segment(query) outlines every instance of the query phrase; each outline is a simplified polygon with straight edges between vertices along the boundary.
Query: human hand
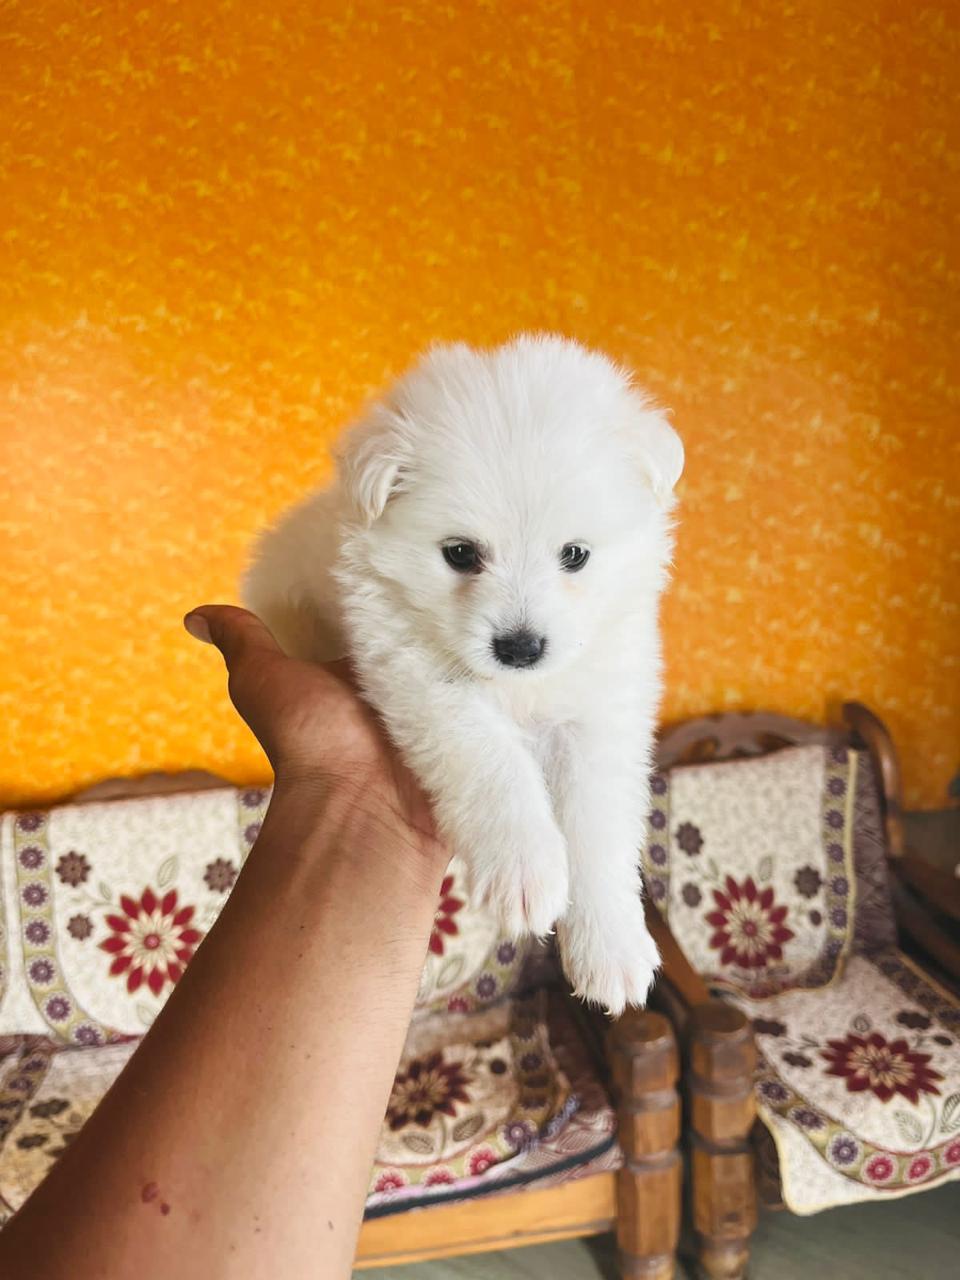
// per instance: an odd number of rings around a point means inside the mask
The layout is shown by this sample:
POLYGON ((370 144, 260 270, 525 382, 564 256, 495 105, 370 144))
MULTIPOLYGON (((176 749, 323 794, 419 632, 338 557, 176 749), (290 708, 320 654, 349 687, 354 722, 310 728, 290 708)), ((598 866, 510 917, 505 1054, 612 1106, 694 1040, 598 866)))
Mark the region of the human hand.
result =
POLYGON ((220 650, 228 669, 228 690, 234 706, 258 739, 273 767, 278 787, 298 788, 307 795, 326 797, 336 794, 381 826, 392 828, 406 843, 414 842, 430 859, 446 863, 448 856, 438 837, 429 802, 389 740, 379 719, 356 691, 347 662, 320 665, 285 656, 263 621, 244 609, 223 605, 205 605, 186 614, 184 625, 191 636, 220 650))

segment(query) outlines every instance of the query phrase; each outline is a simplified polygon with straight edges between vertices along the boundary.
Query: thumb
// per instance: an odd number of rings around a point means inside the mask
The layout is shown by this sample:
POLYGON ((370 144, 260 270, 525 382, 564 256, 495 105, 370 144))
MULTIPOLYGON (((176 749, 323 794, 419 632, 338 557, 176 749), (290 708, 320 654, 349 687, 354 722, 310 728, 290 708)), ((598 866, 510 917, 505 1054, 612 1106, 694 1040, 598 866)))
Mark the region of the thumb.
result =
POLYGON ((205 605, 189 612, 184 618, 184 627, 193 638, 216 646, 223 656, 228 669, 232 671, 246 657, 258 654, 282 655, 282 651, 266 625, 252 613, 242 608, 226 605, 205 605))

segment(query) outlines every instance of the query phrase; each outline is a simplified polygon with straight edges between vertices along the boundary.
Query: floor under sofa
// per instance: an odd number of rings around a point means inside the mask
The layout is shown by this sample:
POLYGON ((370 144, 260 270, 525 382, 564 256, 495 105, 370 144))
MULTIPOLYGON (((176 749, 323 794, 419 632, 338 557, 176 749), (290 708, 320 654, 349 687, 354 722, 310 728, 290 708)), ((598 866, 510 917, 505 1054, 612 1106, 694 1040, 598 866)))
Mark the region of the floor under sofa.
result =
MULTIPOLYGON (((889 1203, 848 1206, 803 1219, 784 1212, 763 1214, 751 1246, 751 1280, 859 1280, 952 1280, 957 1276, 960 1253, 960 1192, 955 1184, 889 1203)), ((617 1280, 614 1239, 605 1236, 399 1267, 369 1270, 356 1274, 358 1280, 607 1280, 617 1280)), ((677 1280, 697 1280, 692 1263, 678 1270, 677 1280)))

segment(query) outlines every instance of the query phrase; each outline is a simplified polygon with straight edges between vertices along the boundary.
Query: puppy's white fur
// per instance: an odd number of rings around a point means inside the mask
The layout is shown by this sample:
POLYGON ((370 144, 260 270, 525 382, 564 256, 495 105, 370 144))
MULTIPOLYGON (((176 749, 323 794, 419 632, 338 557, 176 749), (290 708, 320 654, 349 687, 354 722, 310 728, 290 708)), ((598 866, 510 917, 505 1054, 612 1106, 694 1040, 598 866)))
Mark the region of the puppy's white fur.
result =
POLYGON ((565 971, 578 993, 615 1013, 644 1002, 659 959, 643 918, 637 855, 648 807, 648 772, 661 677, 657 614, 671 548, 672 491, 683 467, 683 447, 661 411, 608 358, 557 337, 523 336, 489 353, 459 345, 434 347, 343 439, 336 485, 309 498, 263 537, 243 588, 246 603, 265 620, 286 652, 323 661, 350 652, 365 693, 433 801, 442 832, 471 868, 473 893, 492 907, 511 934, 546 934, 556 923, 565 971), (492 638, 521 628, 547 640, 542 660, 526 670, 503 667, 493 654, 492 638), (459 575, 446 564, 440 547, 452 539, 470 540, 482 551, 482 572, 459 575), (577 574, 562 571, 560 549, 571 542, 589 547, 590 559, 577 574))

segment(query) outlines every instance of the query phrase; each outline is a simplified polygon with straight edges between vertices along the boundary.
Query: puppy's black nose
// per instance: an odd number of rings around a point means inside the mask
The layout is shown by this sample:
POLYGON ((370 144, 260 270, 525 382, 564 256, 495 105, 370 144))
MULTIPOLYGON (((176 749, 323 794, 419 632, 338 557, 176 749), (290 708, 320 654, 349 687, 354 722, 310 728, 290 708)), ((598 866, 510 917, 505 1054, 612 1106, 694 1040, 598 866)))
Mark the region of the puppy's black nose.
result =
POLYGON ((529 632, 520 630, 495 637, 493 641, 493 647, 496 658, 502 664, 509 667, 528 667, 537 663, 545 650, 546 642, 545 637, 538 637, 529 632))

